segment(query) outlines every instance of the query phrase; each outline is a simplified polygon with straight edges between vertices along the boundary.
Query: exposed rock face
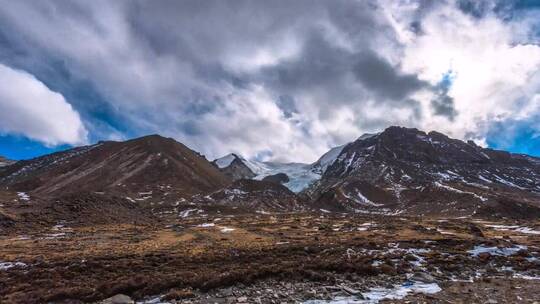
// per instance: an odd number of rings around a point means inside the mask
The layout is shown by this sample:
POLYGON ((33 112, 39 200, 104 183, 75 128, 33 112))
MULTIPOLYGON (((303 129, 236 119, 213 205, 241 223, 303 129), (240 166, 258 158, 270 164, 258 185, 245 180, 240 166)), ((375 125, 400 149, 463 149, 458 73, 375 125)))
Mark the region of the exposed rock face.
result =
POLYGON ((279 174, 271 175, 267 176, 262 179, 264 181, 271 182, 279 184, 283 184, 289 182, 289 177, 284 173, 277 173, 279 174))
POLYGON ((20 161, 13 165, 0 169, 0 186, 7 186, 14 191, 25 191, 49 197, 84 191, 92 191, 127 195, 145 192, 149 193, 162 189, 177 196, 186 197, 200 193, 209 193, 227 185, 231 181, 201 155, 172 139, 156 135, 152 135, 123 142, 101 142, 95 145, 76 148, 44 156, 30 160, 20 161))
POLYGON ((438 132, 426 133, 418 130, 398 127, 391 127, 379 134, 358 140, 345 146, 337 158, 323 174, 321 179, 306 192, 315 200, 315 205, 322 208, 364 212, 427 214, 471 215, 476 214, 499 216, 524 216, 526 212, 532 216, 540 216, 540 159, 528 156, 482 148, 474 144, 452 139, 438 132))
POLYGON ((213 162, 223 173, 234 181, 241 179, 249 179, 255 177, 256 175, 245 163, 240 157, 235 154, 230 154, 220 159, 218 159, 213 162))

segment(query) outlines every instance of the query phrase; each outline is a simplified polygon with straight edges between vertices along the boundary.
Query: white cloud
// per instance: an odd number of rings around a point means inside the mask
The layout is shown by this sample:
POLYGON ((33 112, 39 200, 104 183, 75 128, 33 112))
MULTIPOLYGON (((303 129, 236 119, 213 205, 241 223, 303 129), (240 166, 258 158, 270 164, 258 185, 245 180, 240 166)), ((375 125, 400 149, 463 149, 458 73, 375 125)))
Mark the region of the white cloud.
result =
MULTIPOLYGON (((454 107, 458 114, 452 122, 443 117, 429 114, 418 126, 427 129, 434 129, 449 133, 453 136, 460 138, 471 136, 481 141, 487 133, 491 123, 509 118, 515 118, 526 109, 532 110, 534 102, 534 90, 540 86, 539 78, 535 76, 540 69, 540 46, 524 41, 516 42, 531 24, 520 19, 506 22, 498 18, 493 14, 488 14, 480 19, 466 14, 450 2, 431 11, 422 18, 422 33, 404 41, 404 52, 402 63, 405 70, 418 74, 420 78, 434 84, 440 81, 445 73, 451 70, 454 76, 448 95, 454 99, 454 107)), ((423 99, 426 111, 428 109, 429 99, 423 99)))
MULTIPOLYGON (((17 65, 43 78, 31 69, 54 70, 49 62, 61 62, 68 76, 89 84, 115 112, 114 119, 121 121, 120 127, 134 135, 156 133, 174 137, 211 158, 233 151, 251 157, 270 150, 274 159, 293 161, 313 161, 329 148, 355 139, 365 132, 375 132, 391 124, 445 132, 455 137, 484 140, 491 124, 511 117, 528 118, 539 112, 538 99, 533 98, 540 84, 540 47, 530 43, 529 31, 538 20, 538 12, 504 22, 492 13, 476 19, 459 10, 453 1, 380 0, 376 1, 258 1, 175 2, 121 1, 74 1, 68 5, 55 1, 21 1, 0 7, 0 26, 17 54, 26 54, 16 60, 17 65), (452 121, 434 112, 431 102, 435 95, 429 85, 435 86, 450 69, 456 76, 448 92, 457 114, 452 121), (362 71, 357 62, 367 54, 380 60, 372 71, 362 71), (284 94, 294 101, 292 112, 285 115, 276 102, 284 94), (388 80, 389 75, 398 94, 381 94, 393 90, 388 80), (410 28, 413 22, 421 23, 421 30, 410 28), (376 67, 388 69, 381 76, 376 67)), ((54 128, 54 133, 35 127, 32 136, 50 144, 80 141, 87 134, 77 114, 57 93, 49 92, 60 99, 74 115, 62 115, 75 126, 70 134, 66 128, 54 128), (46 133, 57 140, 46 139, 46 133)), ((94 137, 125 138, 116 129, 86 122, 94 137)), ((36 121, 21 115, 23 124, 0 122, 0 129, 23 133, 36 121)), ((69 99, 81 112, 81 101, 69 99)))
POLYGON ((30 74, 23 71, 13 69, 0 63, 0 133, 22 135, 32 139, 40 141, 48 145, 69 144, 83 144, 86 140, 87 132, 78 114, 65 99, 62 95, 48 89, 45 85, 30 74))

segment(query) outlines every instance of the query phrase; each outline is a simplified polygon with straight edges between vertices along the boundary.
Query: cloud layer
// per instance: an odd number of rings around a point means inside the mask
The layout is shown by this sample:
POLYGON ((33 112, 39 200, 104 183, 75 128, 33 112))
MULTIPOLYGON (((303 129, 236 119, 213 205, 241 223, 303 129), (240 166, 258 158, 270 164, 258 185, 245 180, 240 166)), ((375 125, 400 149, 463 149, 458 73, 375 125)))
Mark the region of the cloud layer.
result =
POLYGON ((62 95, 48 89, 44 84, 28 73, 12 69, 0 63, 0 133, 9 133, 21 135, 43 142, 48 145, 69 144, 83 144, 86 140, 87 132, 77 112, 65 100, 62 95))
MULTIPOLYGON (((365 132, 379 131, 389 125, 402 125, 446 132, 455 137, 485 142, 493 127, 504 121, 527 121, 539 114, 537 90, 540 86, 540 50, 537 31, 540 13, 534 8, 518 8, 513 1, 393 1, 388 0, 350 1, 104 1, 26 1, 7 2, 0 6, 0 63, 27 71, 64 96, 82 116, 92 138, 122 138, 155 132, 174 137, 211 158, 230 152, 237 152, 249 157, 291 161, 313 161, 330 147, 353 140, 365 132)), ((53 144, 85 137, 84 128, 56 142, 23 130, 10 130, 53 144)))

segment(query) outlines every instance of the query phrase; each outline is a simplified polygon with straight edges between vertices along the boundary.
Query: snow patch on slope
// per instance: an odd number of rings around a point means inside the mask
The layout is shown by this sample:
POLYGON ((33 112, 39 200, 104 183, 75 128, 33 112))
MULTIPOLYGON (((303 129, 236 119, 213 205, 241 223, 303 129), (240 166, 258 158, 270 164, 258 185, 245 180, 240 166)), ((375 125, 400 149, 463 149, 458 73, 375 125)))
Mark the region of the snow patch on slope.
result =
POLYGON ((221 169, 228 167, 234 160, 237 157, 233 154, 229 154, 225 156, 217 159, 213 162, 221 169))
POLYGON ((330 165, 332 165, 341 153, 345 147, 347 145, 342 145, 333 148, 326 153, 317 161, 312 165, 313 169, 313 171, 317 173, 322 175, 330 165))
MULTIPOLYGON (((289 181, 283 185, 296 193, 300 192, 308 187, 314 182, 320 179, 324 173, 338 158, 342 153, 343 149, 349 144, 345 144, 333 148, 324 154, 314 164, 296 163, 262 162, 253 160, 249 160, 235 154, 229 154, 214 161, 217 166, 222 169, 227 167, 237 158, 241 160, 255 175, 254 180, 261 180, 267 176, 283 173, 289 177, 289 181)), ((366 133, 357 139, 364 140, 378 135, 380 133, 370 134, 366 133)), ((354 159, 354 154, 349 162, 354 159)))

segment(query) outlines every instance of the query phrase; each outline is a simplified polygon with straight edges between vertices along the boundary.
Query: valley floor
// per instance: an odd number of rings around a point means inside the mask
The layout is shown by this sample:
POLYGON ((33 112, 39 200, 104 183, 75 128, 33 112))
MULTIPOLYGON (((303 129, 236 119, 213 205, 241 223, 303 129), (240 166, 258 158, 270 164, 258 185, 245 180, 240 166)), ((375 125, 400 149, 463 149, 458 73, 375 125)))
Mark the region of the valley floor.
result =
POLYGON ((0 237, 0 303, 63 303, 98 302, 123 293, 139 303, 414 303, 533 303, 540 301, 540 222, 486 221, 467 219, 427 219, 393 216, 361 216, 322 214, 260 214, 250 215, 163 218, 159 225, 134 225, 124 224, 83 227, 70 226, 68 221, 46 229, 4 232, 0 237))

